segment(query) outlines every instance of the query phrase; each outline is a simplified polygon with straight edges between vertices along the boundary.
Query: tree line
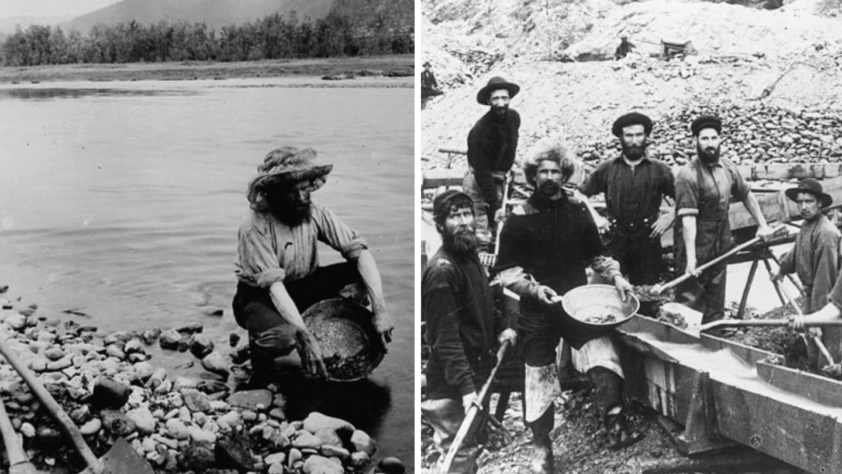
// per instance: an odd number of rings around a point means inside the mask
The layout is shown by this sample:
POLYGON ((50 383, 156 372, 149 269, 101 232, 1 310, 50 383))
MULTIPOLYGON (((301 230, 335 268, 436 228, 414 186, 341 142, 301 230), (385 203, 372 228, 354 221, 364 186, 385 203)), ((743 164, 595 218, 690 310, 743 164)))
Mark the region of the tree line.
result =
POLYGON ((0 45, 3 64, 9 66, 29 66, 49 64, 155 62, 178 61, 247 61, 269 59, 318 58, 365 55, 409 54, 414 52, 414 32, 412 27, 393 27, 383 18, 373 18, 365 25, 356 24, 347 16, 332 11, 325 18, 312 21, 299 21, 294 13, 287 17, 277 13, 252 22, 222 27, 219 32, 207 27, 204 23, 170 22, 165 20, 155 24, 145 25, 132 21, 111 26, 97 25, 86 36, 73 29, 67 34, 59 27, 32 25, 25 29, 19 28, 0 45))

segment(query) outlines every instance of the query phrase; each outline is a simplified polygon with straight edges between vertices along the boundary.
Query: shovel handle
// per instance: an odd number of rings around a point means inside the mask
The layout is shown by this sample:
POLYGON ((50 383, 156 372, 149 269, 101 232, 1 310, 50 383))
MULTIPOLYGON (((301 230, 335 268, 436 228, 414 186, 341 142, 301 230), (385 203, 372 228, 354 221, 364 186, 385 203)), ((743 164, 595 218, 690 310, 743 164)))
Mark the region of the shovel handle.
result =
POLYGON ((487 381, 483 386, 478 395, 477 401, 468 411, 444 459, 441 472, 445 474, 448 474, 451 466, 456 454, 461 447, 470 430, 491 385, 510 345, 510 341, 506 340, 501 346, 497 353, 497 362, 493 369, 487 381))
POLYGON ((4 403, 0 400, 0 430, 6 448, 10 467, 20 463, 28 461, 20 443, 20 440, 15 431, 5 409, 4 403))
POLYGON ((94 474, 101 474, 104 470, 103 463, 98 459, 85 442, 83 436, 72 420, 46 389, 31 370, 21 363, 8 345, 7 341, 0 338, 0 352, 24 380, 33 392, 59 423, 89 467, 94 474))
MULTIPOLYGON (((723 319, 704 324, 698 327, 701 333, 718 327, 780 327, 789 325, 789 320, 784 319, 752 320, 723 319)), ((838 320, 817 322, 806 322, 805 327, 842 327, 842 319, 838 320)))

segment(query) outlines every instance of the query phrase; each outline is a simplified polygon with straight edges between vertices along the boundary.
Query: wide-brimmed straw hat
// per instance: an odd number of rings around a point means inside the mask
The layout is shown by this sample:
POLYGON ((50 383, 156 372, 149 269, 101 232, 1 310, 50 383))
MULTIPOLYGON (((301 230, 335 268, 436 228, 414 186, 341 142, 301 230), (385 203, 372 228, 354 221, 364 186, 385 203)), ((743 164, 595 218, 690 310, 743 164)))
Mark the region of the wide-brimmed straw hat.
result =
POLYGON ((514 98, 518 93, 520 89, 520 86, 514 83, 510 83, 505 79, 501 77, 493 77, 488 81, 487 85, 480 90, 477 95, 477 102, 483 105, 488 105, 488 97, 491 92, 502 89, 508 90, 510 98, 514 98))
POLYGON ((815 196, 820 200, 822 209, 828 207, 832 202, 832 197, 824 192, 820 183, 816 180, 812 178, 805 178, 800 182, 796 188, 790 188, 785 191, 785 195, 791 200, 796 201, 798 193, 808 193, 815 196))
POLYGON ((267 187, 288 186, 303 181, 311 181, 311 191, 318 189, 326 183, 326 175, 331 172, 333 165, 317 165, 313 163, 318 153, 312 148, 299 149, 295 147, 287 146, 273 150, 267 154, 262 164, 258 166, 258 175, 250 182, 247 196, 252 208, 256 210, 264 210, 268 207, 264 197, 264 193, 267 187))

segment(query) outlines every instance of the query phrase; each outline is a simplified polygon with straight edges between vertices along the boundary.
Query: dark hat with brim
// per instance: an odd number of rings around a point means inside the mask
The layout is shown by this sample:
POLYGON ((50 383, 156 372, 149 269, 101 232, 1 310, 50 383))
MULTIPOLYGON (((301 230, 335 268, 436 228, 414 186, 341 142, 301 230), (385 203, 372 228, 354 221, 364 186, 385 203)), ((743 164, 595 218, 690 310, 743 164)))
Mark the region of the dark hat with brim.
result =
POLYGON ((721 133, 722 124, 720 119, 716 116, 710 115, 702 115, 693 121, 691 125, 691 130, 694 136, 698 136, 701 130, 708 128, 716 129, 717 133, 721 133))
POLYGON ((431 66, 431 63, 429 61, 425 61, 423 64, 424 67, 431 66))
POLYGON ((447 217, 451 211, 451 207, 458 199, 466 201, 467 205, 473 209, 473 199, 467 194, 465 192, 453 189, 448 189, 436 196, 433 203, 433 210, 434 220, 437 222, 443 222, 447 217))
POLYGON ((313 163, 318 153, 311 148, 300 149, 288 146, 273 150, 267 154, 262 164, 258 166, 258 175, 250 183, 247 197, 251 203, 251 207, 256 210, 266 210, 267 204, 263 195, 266 187, 283 186, 288 186, 304 181, 311 181, 311 192, 326 184, 326 175, 332 171, 334 165, 317 165, 313 163))
POLYGON ((653 125, 651 119, 646 115, 636 112, 631 112, 619 117, 614 123, 612 127, 612 134, 618 137, 621 137, 623 133, 623 128, 634 125, 643 125, 645 134, 650 135, 653 125))
POLYGON ((519 85, 507 81, 503 78, 498 76, 499 77, 493 77, 488 81, 487 85, 480 90, 477 95, 477 102, 483 105, 489 105, 488 100, 489 95, 494 91, 504 89, 508 91, 510 98, 514 98, 518 93, 520 89, 519 85))
POLYGON ((798 193, 808 193, 815 196, 820 200, 822 209, 828 207, 832 202, 832 197, 829 195, 824 193, 821 184, 816 179, 810 178, 805 178, 800 182, 796 188, 790 188, 785 191, 785 195, 791 200, 796 201, 798 193))

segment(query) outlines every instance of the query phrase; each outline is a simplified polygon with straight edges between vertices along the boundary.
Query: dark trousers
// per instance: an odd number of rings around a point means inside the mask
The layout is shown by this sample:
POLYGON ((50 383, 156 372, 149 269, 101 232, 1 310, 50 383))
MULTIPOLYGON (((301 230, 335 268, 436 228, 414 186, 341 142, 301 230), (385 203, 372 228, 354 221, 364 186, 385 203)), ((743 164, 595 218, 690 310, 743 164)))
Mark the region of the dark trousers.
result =
MULTIPOLYGON (((291 324, 282 318, 271 299, 269 289, 253 287, 240 281, 232 305, 236 323, 248 331, 251 345, 253 370, 258 371, 267 371, 272 369, 274 362, 274 355, 284 354, 268 354, 257 348, 253 342, 262 332, 278 326, 291 324)), ((355 262, 345 262, 318 268, 312 275, 300 280, 283 283, 285 287, 300 313, 319 301, 339 297, 341 289, 350 284, 363 282, 355 262)))

